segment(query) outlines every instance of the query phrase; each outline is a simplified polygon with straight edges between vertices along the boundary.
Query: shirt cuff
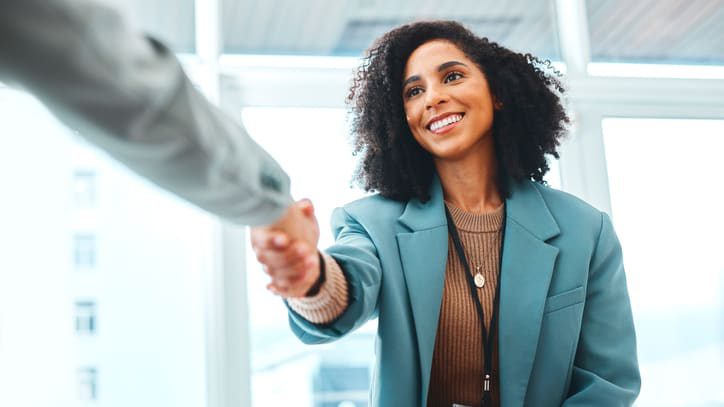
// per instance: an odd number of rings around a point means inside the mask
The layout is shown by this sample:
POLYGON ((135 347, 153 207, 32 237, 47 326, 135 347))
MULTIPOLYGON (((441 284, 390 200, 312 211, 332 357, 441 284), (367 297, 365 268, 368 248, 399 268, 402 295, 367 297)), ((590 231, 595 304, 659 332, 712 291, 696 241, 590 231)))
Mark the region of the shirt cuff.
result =
POLYGON ((346 279, 339 265, 332 257, 323 252, 322 256, 326 270, 326 279, 324 283, 317 294, 311 297, 293 298, 286 299, 289 307, 310 322, 317 324, 323 324, 330 323, 342 314, 346 309, 348 305, 348 288, 346 279))

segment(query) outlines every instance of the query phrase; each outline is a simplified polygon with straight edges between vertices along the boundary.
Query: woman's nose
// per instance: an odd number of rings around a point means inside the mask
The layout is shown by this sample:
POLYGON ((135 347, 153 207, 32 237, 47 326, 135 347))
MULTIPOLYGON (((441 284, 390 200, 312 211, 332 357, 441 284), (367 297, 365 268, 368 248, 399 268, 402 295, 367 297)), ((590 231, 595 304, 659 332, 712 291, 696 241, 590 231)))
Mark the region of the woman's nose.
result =
POLYGON ((442 103, 444 103, 448 100, 448 96, 440 86, 432 86, 427 89, 426 94, 426 98, 425 102, 426 109, 431 109, 442 103))

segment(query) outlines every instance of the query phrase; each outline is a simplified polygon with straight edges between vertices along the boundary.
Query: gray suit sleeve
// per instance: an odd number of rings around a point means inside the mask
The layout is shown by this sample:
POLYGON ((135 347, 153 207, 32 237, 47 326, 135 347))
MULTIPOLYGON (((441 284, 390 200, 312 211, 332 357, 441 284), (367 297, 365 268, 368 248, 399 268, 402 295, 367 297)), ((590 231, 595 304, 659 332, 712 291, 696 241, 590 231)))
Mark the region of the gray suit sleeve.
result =
POLYGON ((288 177, 275 161, 249 137, 243 126, 219 110, 194 88, 171 52, 158 41, 133 32, 115 11, 102 5, 82 0, 0 0, 0 80, 21 87, 34 94, 64 123, 79 131, 81 135, 139 174, 165 189, 208 211, 234 223, 257 225, 270 223, 277 219, 291 202, 288 177))

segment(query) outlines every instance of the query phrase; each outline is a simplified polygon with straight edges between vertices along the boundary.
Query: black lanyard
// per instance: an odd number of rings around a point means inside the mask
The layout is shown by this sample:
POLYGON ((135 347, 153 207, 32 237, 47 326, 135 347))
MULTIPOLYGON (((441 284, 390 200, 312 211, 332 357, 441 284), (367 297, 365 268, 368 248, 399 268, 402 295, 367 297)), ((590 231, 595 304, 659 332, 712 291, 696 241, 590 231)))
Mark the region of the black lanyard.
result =
POLYGON ((482 334, 484 373, 484 382, 482 400, 482 407, 492 406, 490 386, 492 381, 493 347, 493 341, 497 326, 497 319, 498 315, 503 253, 505 233, 505 226, 507 218, 507 209, 504 203, 503 210, 502 231, 499 258, 499 276, 498 274, 489 333, 486 328, 483 309, 476 285, 474 279, 455 225, 450 214, 449 210, 445 207, 449 233, 453 241, 455 250, 465 270, 466 279, 468 284, 482 330, 482 334))

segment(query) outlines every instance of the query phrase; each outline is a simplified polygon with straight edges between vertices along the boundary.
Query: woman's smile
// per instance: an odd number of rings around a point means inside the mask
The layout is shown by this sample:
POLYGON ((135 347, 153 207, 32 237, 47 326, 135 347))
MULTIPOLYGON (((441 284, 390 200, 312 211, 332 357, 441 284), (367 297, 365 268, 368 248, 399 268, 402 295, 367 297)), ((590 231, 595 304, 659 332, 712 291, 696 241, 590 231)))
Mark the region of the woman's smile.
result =
POLYGON ((427 127, 430 131, 436 134, 443 134, 448 132, 452 130, 457 127, 460 122, 464 117, 464 113, 448 113, 437 116, 431 120, 427 127))

